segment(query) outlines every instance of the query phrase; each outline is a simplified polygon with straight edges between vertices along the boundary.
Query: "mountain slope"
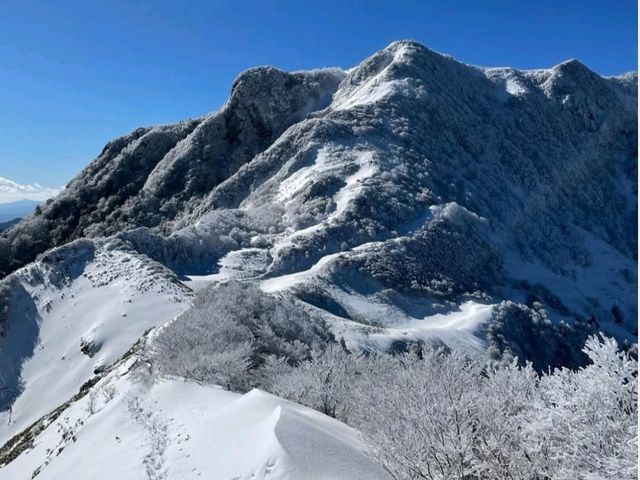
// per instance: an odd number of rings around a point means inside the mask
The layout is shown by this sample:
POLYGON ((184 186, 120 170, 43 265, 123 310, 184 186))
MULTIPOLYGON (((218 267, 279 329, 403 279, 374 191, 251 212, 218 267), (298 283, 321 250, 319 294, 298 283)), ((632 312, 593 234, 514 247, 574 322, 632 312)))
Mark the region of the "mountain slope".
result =
POLYGON ((74 395, 82 385, 97 373, 119 360, 147 330, 170 320, 189 305, 191 294, 188 288, 179 283, 173 274, 158 264, 116 242, 96 242, 80 240, 51 251, 34 263, 16 272, 5 281, 10 293, 3 308, 6 313, 0 322, 0 403, 0 444, 74 395))
POLYGON ((98 157, 69 184, 65 190, 43 209, 42 214, 10 232, 9 238, 14 239, 26 231, 36 239, 28 248, 17 248, 14 243, 11 259, 0 258, 0 272, 8 272, 24 264, 46 249, 85 236, 104 236, 135 226, 161 226, 168 223, 180 212, 193 207, 211 189, 268 146, 290 125, 301 120, 309 112, 326 105, 344 74, 337 70, 324 70, 289 74, 269 67, 261 67, 244 72, 234 83, 229 101, 220 110, 203 118, 172 125, 138 129, 130 134, 109 142, 98 157))
POLYGON ((16 217, 16 218, 4 222, 0 222, 0 232, 7 229, 12 226, 18 223, 21 219, 16 217))
POLYGON ((363 289, 370 294, 390 289, 401 295, 442 298, 458 303, 466 295, 542 303, 556 319, 588 319, 593 315, 602 324, 613 323, 612 308, 619 309, 628 322, 626 334, 613 325, 605 328, 624 337, 634 331, 636 277, 636 137, 634 76, 606 80, 574 60, 548 70, 518 72, 511 69, 483 69, 464 65, 411 42, 397 42, 359 65, 344 78, 328 107, 285 131, 278 141, 215 188, 193 212, 185 211, 171 236, 161 239, 146 230, 123 234, 142 250, 182 273, 206 273, 251 258, 252 277, 270 278, 297 272, 327 273, 329 283, 356 293, 363 289))
POLYGON ((182 479, 205 478, 236 479, 263 478, 267 479, 388 479, 387 474, 364 453, 364 447, 355 431, 343 424, 319 413, 257 390, 241 395, 219 389, 172 379, 150 382, 143 379, 150 374, 133 359, 129 359, 102 379, 82 397, 69 404, 32 438, 33 447, 14 461, 0 469, 0 479, 32 478, 55 479, 72 475, 76 478, 109 479, 117 478, 182 479))
MULTIPOLYGON (((637 343, 637 86, 637 74, 604 79, 574 59, 543 71, 467 66, 410 41, 395 42, 347 72, 334 69, 289 73, 266 67, 246 71, 235 81, 229 101, 219 112, 174 125, 140 129, 113 141, 52 202, 0 235, 0 312, 0 444, 60 406, 81 410, 93 382, 100 381, 147 330, 164 324, 188 308, 193 290, 231 280, 255 284, 266 294, 290 300, 325 321, 349 349, 401 351, 416 343, 435 342, 479 355, 517 353, 540 368, 581 363, 580 348, 586 335, 600 330, 628 343, 637 343), (76 407, 64 404, 73 397, 76 407)), ((274 400, 260 400, 267 414, 254 422, 269 425, 268 434, 302 420, 290 411, 276 420, 274 400)), ((70 449, 40 474, 48 475, 79 460, 84 448, 70 449)), ((87 448, 114 428, 96 426, 110 421, 106 415, 93 427, 76 426, 87 435, 87 448)), ((14 463, 31 475, 44 461, 41 454, 14 463)), ((222 395, 194 385, 194 400, 222 395)), ((134 468, 156 463, 140 450, 134 468)), ((53 430, 46 429, 41 445, 57 445, 53 430)), ((114 409, 121 420, 128 411, 123 398, 114 409)), ((174 392, 177 384, 154 377, 153 381, 174 392)), ((333 434, 318 441, 342 446, 333 434)), ((123 379, 122 390, 144 388, 123 379)), ((252 423, 249 438, 261 438, 252 423)))

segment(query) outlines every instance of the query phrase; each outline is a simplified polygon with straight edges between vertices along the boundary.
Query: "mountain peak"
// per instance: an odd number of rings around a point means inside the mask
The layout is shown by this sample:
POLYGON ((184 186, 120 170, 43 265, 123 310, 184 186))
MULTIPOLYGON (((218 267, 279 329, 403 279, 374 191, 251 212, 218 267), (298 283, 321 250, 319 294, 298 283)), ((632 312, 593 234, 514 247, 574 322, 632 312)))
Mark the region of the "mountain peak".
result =
POLYGON ((409 79, 423 79, 430 76, 436 71, 445 72, 447 68, 442 68, 446 63, 454 61, 436 52, 413 40, 399 40, 393 42, 386 47, 370 56, 350 71, 345 81, 341 86, 339 93, 340 103, 344 103, 343 98, 364 86, 369 90, 375 90, 378 85, 387 85, 391 82, 403 82, 409 79))
POLYGON ((267 85, 271 83, 284 80, 290 75, 288 72, 267 65, 250 68, 240 73, 233 82, 231 92, 231 97, 246 88, 254 88, 267 85))
MULTIPOLYGON (((285 99, 298 103, 307 99, 300 100, 296 98, 307 94, 318 99, 322 103, 328 103, 330 96, 347 73, 337 69, 321 69, 289 72, 270 66, 259 66, 244 71, 237 77, 233 84, 228 104, 237 101, 256 103, 271 97, 271 102, 265 103, 283 103, 278 95, 284 95, 285 99)), ((317 108, 324 108, 319 104, 317 108)))
POLYGON ((571 110, 575 113, 586 118, 591 128, 596 128, 600 123, 604 111, 619 103, 605 79, 576 59, 569 59, 548 70, 548 76, 541 86, 547 97, 557 99, 564 104, 572 104, 571 110), (593 122, 597 118, 601 119, 593 122))
POLYGON ((555 66, 551 70, 556 73, 573 76, 574 78, 587 75, 599 77, 599 75, 594 72, 590 69, 587 66, 577 59, 571 58, 555 66))
POLYGON ((452 58, 435 51, 416 41, 412 40, 397 40, 388 45, 382 52, 387 52, 393 54, 393 61, 396 63, 402 63, 423 62, 431 60, 443 60, 445 59, 452 60, 452 58))
POLYGON ((390 43, 384 50, 389 51, 410 50, 418 52, 420 51, 424 52, 428 52, 432 51, 422 44, 414 40, 406 39, 401 40, 397 40, 390 43))

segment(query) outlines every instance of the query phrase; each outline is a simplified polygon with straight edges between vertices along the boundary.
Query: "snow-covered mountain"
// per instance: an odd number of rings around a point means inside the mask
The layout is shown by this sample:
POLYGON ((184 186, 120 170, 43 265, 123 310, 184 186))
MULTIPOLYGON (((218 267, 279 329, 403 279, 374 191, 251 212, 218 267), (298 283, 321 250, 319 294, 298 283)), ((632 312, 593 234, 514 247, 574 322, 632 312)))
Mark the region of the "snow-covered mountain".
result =
POLYGON ((139 129, 106 145, 102 153, 50 203, 0 236, 0 339, 0 445, 0 478, 58 477, 78 464, 82 476, 100 478, 92 466, 113 457, 124 478, 170 478, 195 478, 196 471, 206 478, 318 478, 385 477, 364 453, 355 432, 328 419, 254 390, 241 397, 220 390, 145 373, 144 358, 131 349, 148 330, 163 325, 189 307, 194 290, 232 280, 258 285, 264 293, 289 300, 329 325, 334 336, 351 349, 403 350, 413 343, 438 342, 479 355, 512 352, 543 369, 550 365, 575 365, 585 335, 598 329, 629 343, 637 343, 637 74, 605 79, 574 59, 543 71, 467 66, 412 41, 395 42, 348 71, 333 69, 288 73, 266 66, 246 71, 234 83, 229 101, 218 112, 174 125, 139 129), (184 437, 219 443, 219 476, 206 477, 208 451, 185 444, 184 437), (337 456, 333 475, 322 474, 323 458, 308 445, 319 443, 337 456), (250 460, 241 444, 258 445, 250 460), (212 416, 201 424, 203 408, 212 416))

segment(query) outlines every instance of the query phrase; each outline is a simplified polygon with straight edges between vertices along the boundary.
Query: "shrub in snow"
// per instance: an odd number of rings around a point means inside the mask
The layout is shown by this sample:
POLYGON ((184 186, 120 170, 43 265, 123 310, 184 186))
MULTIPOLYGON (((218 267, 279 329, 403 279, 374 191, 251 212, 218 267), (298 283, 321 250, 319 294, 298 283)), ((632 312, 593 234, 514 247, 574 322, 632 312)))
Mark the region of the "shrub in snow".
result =
POLYGON ((637 478, 637 362, 618 350, 616 342, 611 339, 600 341, 591 336, 584 350, 593 364, 576 371, 564 369, 540 376, 529 366, 519 367, 515 364, 488 367, 470 362, 455 353, 446 357, 433 353, 425 354, 423 361, 407 358, 397 360, 398 369, 391 375, 381 375, 373 370, 361 397, 365 403, 353 411, 364 412, 355 422, 370 438, 376 454, 397 478, 457 479, 486 478, 514 479, 637 478))
POLYGON ((534 303, 533 307, 515 303, 510 301, 503 301, 494 308, 492 321, 488 325, 486 329, 486 336, 492 350, 497 357, 507 354, 518 358, 521 362, 531 361, 536 369, 540 371, 561 366, 567 366, 575 368, 586 363, 587 358, 580 348, 588 336, 594 334, 596 326, 585 322, 575 321, 572 325, 562 322, 558 324, 553 324, 539 304, 534 303))
POLYGON ((536 398, 518 417, 525 440, 524 447, 532 458, 538 460, 541 475, 560 480, 568 480, 577 478, 594 479, 628 479, 637 478, 638 439, 637 434, 637 362, 627 354, 619 351, 617 342, 611 338, 598 339, 591 336, 586 343, 584 350, 592 364, 575 371, 564 368, 541 377, 536 398))
POLYGON ((168 266, 176 272, 207 273, 215 270, 217 262, 222 256, 230 251, 252 246, 251 237, 260 234, 264 235, 273 229, 280 231, 282 219, 278 212, 273 209, 255 208, 248 212, 243 210, 235 209, 216 210, 209 213, 196 225, 190 225, 167 237, 161 235, 147 228, 140 228, 120 233, 118 237, 132 245, 135 249, 168 266))
POLYGON ((8 321, 8 313, 10 302, 12 290, 13 278, 11 277, 0 281, 0 337, 4 335, 4 323, 8 321))
POLYGON ((292 366, 280 358, 272 358, 265 366, 262 371, 262 387, 279 396, 313 408, 327 415, 345 422, 349 420, 351 409, 355 407, 354 389, 364 363, 362 357, 346 352, 343 346, 336 344, 332 344, 322 351, 315 350, 310 360, 292 366))
POLYGON ((465 293, 473 293, 479 290, 486 291, 501 280, 501 266, 498 254, 479 236, 477 227, 470 223, 454 223, 451 219, 443 218, 431 222, 412 236, 395 242, 390 242, 371 254, 350 259, 351 263, 369 273, 384 286, 404 291, 427 293, 447 298, 454 298, 465 293))
POLYGON ((155 338, 151 350, 152 358, 163 373, 181 376, 204 382, 218 384, 232 390, 247 390, 253 382, 250 372, 263 365, 268 357, 278 357, 289 363, 294 364, 309 358, 312 346, 325 344, 334 340, 325 323, 313 318, 303 309, 289 300, 268 295, 252 285, 238 282, 230 282, 221 285, 204 289, 197 297, 193 306, 174 321, 165 326, 155 338))
POLYGON ((540 375, 531 365, 519 366, 517 362, 487 364, 469 359, 459 353, 446 354, 442 351, 428 350, 395 356, 366 356, 351 354, 337 346, 318 352, 296 368, 281 362, 269 362, 264 371, 263 386, 276 394, 317 409, 349 423, 364 433, 375 456, 396 479, 503 479, 507 480, 637 478, 637 361, 619 350, 615 340, 590 337, 584 350, 592 364, 578 370, 562 369, 540 375))

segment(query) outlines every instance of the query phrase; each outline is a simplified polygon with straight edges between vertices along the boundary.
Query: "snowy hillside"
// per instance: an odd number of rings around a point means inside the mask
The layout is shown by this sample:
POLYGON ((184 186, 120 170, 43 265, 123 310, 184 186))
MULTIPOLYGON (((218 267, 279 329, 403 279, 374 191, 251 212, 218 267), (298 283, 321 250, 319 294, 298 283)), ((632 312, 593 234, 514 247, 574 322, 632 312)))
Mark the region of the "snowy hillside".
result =
POLYGON ((5 317, 0 325, 0 386, 0 405, 0 444, 76 394, 82 385, 98 372, 119 360, 148 329, 169 321, 188 306, 191 292, 177 281, 174 275, 158 264, 114 242, 93 242, 82 240, 51 251, 38 261, 16 272, 7 279, 11 289, 5 317))
POLYGON ((234 83, 229 100, 218 112, 174 125, 141 128, 110 143, 60 194, 31 216, 0 234, 0 375, 0 478, 62 478, 76 471, 78 478, 333 478, 386 478, 349 426, 251 388, 265 381, 260 375, 302 364, 330 345, 339 344, 343 354, 419 351, 430 344, 481 358, 517 357, 542 371, 561 366, 578 367, 587 360, 582 348, 587 336, 603 331, 632 352, 637 341, 637 74, 605 79, 574 59, 545 70, 471 67, 410 41, 395 42, 349 70, 327 69, 290 73, 264 66, 242 73, 234 83), (197 381, 248 392, 237 395, 197 381), (139 353, 142 342, 156 354, 139 353), (95 469, 108 463, 112 471, 95 469))
POLYGON ((0 470, 0 479, 14 480, 34 476, 43 479, 75 478, 98 479, 194 479, 198 478, 241 479, 375 480, 390 477, 365 454, 357 432, 343 424, 319 413, 257 390, 241 395, 211 387, 175 380, 150 381, 148 372, 132 358, 123 363, 102 379, 83 397, 69 404, 47 420, 48 424, 34 430, 33 448, 0 470))
POLYGON ((250 257, 251 276, 274 277, 289 274, 331 269, 331 283, 344 282, 351 292, 361 287, 351 280, 356 270, 370 292, 390 289, 412 295, 435 295, 459 303, 461 295, 486 295, 519 301, 533 297, 552 310, 552 317, 587 318, 594 314, 599 323, 611 323, 614 306, 628 319, 635 319, 636 183, 636 75, 604 79, 574 59, 547 70, 524 71, 466 66, 412 42, 396 42, 349 71, 323 70, 290 74, 270 68, 256 68, 240 75, 224 108, 204 118, 171 126, 141 129, 114 141, 42 213, 7 231, 0 243, 5 272, 29 261, 36 252, 84 236, 118 234, 134 227, 150 227, 163 238, 148 238, 149 232, 124 233, 141 250, 183 275, 215 273, 217 268, 250 257), (396 258, 410 258, 397 268, 396 258), (597 266, 604 254, 607 266, 597 266))

